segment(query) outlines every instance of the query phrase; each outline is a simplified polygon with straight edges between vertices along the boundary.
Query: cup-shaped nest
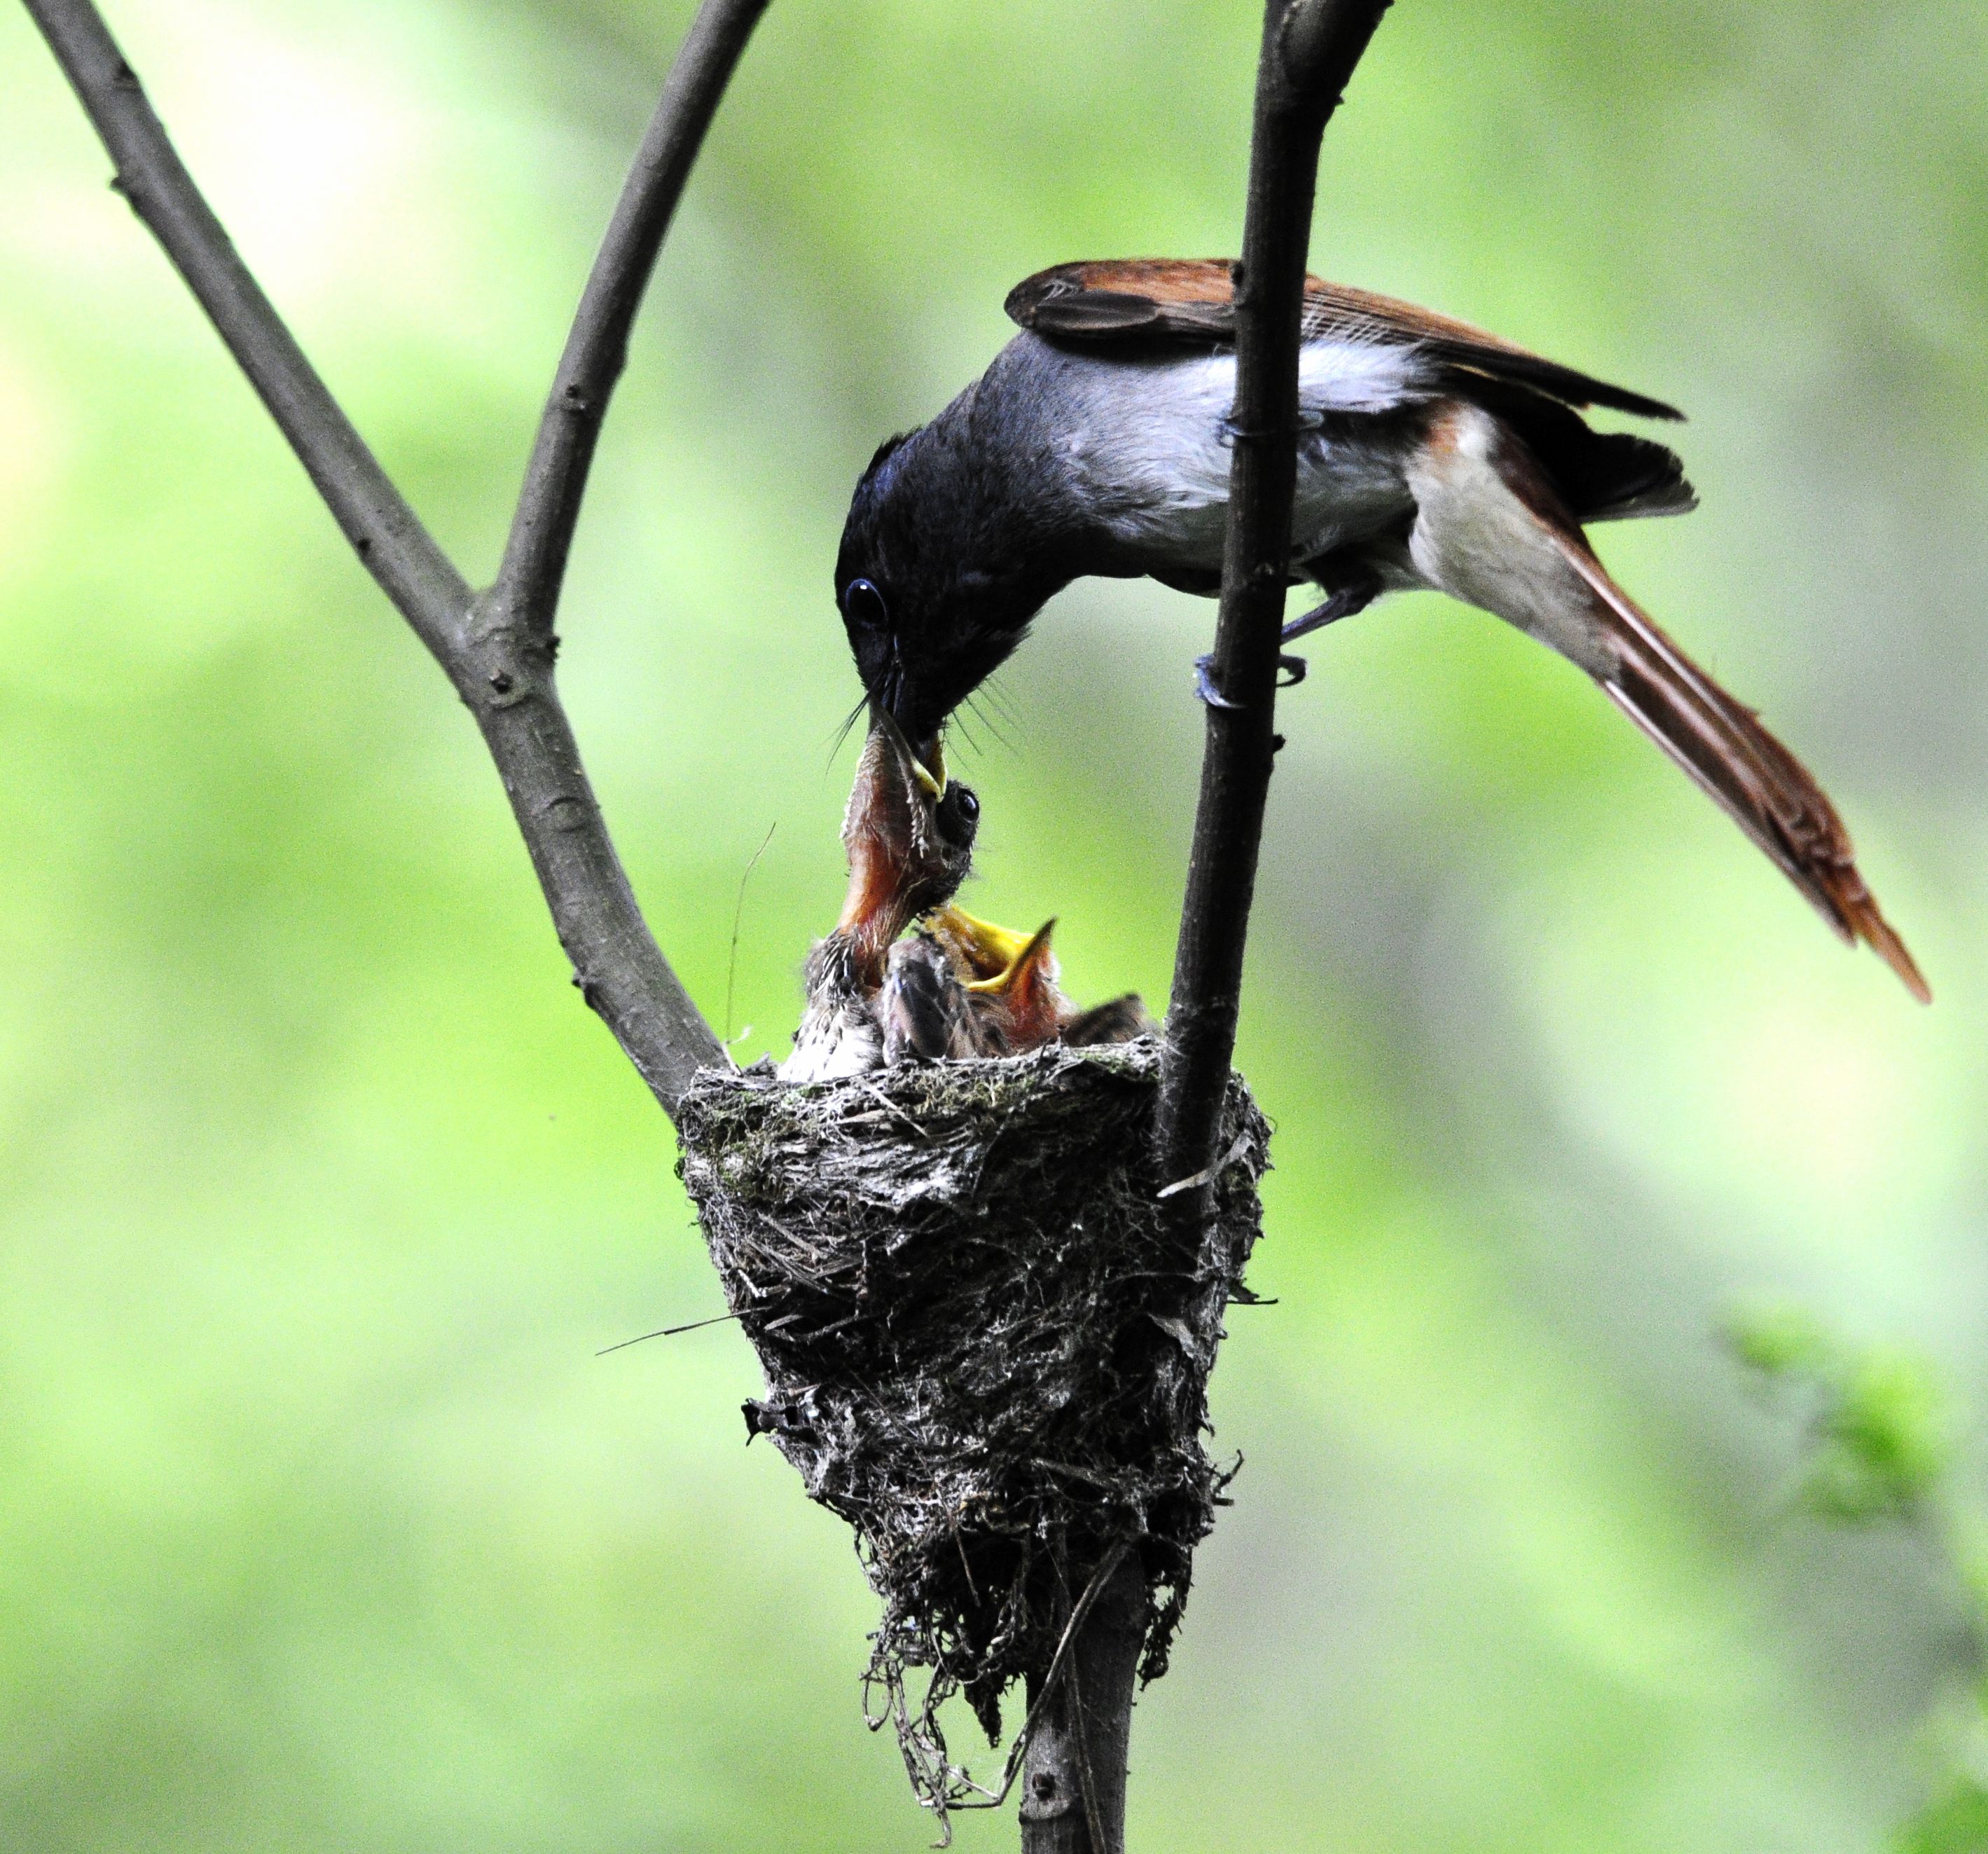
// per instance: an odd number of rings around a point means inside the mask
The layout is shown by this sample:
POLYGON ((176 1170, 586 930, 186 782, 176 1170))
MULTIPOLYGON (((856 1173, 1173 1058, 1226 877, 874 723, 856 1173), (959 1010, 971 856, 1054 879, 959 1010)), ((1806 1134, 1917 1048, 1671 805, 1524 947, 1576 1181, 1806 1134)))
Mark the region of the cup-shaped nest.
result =
POLYGON ((1205 1449, 1207 1378, 1258 1228, 1270 1130, 1239 1078, 1232 1077, 1211 1183, 1214 1207, 1199 1237, 1168 1201, 1151 1152, 1160 1051, 1151 1037, 1103 1049, 1048 1048, 1028 1057, 902 1066, 838 1082, 789 1087, 762 1074, 708 1075, 682 1104, 681 1175, 697 1208, 729 1301, 762 1362, 767 1394, 746 1407, 750 1430, 769 1436, 818 1500, 853 1526, 864 1567, 884 1605, 870 1675, 888 1693, 915 1785, 941 1809, 952 1778, 935 1710, 962 1690, 992 1739, 999 1734, 1000 1697, 1017 1676, 1043 1675, 1084 1581, 1121 1547, 1135 1551, 1149 1592, 1144 1673, 1160 1673, 1186 1595, 1193 1548, 1209 1530, 1227 1475, 1205 1449), (916 1666, 931 1670, 925 1699, 910 1703, 904 1676, 916 1666))

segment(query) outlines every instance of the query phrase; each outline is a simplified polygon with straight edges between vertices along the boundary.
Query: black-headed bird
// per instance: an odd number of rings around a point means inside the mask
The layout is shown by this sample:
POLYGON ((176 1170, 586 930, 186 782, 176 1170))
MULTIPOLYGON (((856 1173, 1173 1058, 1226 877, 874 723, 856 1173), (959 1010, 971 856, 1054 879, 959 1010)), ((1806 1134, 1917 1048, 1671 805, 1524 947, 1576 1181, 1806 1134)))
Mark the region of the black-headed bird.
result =
MULTIPOLYGON (((1312 279, 1305 289, 1292 573, 1325 595, 1317 608, 1284 628, 1286 641, 1356 612, 1388 590, 1433 587, 1499 616, 1573 661, 1723 807, 1846 940, 1868 942, 1922 1000, 1925 982, 1858 874, 1849 836, 1827 797, 1791 753, 1665 635, 1602 568, 1583 532, 1594 521, 1685 513, 1696 500, 1674 452, 1638 435, 1594 431, 1580 414, 1592 405, 1658 420, 1681 417, 1669 406, 1535 356, 1483 331, 1410 305, 1312 279)), ((1150 577, 1182 590, 1212 595, 1221 581, 1236 381, 1232 269, 1226 261, 1138 260, 1061 265, 1017 286, 1006 306, 1021 329, 981 377, 927 425, 882 446, 857 485, 837 563, 836 594, 869 698, 921 743, 1011 653, 1047 598, 1080 576, 1150 577)))

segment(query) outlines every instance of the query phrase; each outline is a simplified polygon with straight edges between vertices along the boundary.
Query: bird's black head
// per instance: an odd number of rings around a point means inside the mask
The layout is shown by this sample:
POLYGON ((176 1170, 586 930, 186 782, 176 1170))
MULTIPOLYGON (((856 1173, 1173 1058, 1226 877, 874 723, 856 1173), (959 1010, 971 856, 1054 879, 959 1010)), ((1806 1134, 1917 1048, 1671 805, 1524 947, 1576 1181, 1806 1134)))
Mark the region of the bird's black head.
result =
POLYGON ((1045 600, 1070 577, 1056 549, 1043 546, 1009 462, 975 445, 971 429, 943 419, 881 446, 857 485, 844 533, 835 573, 837 600, 857 669, 870 702, 894 718, 913 743, 931 739, 948 715, 1011 653, 1045 600))

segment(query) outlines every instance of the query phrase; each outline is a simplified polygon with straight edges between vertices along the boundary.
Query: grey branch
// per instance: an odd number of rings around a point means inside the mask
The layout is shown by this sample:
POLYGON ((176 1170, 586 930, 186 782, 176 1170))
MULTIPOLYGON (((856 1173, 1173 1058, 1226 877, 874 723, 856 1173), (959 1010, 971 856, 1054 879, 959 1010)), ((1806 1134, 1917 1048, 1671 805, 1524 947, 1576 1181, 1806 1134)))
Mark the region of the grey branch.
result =
MULTIPOLYGON (((1280 740, 1274 732, 1276 682, 1296 471, 1298 357, 1307 255, 1321 137, 1390 0, 1268 0, 1259 61, 1242 253, 1236 280, 1237 398, 1222 584, 1212 679, 1234 707, 1209 705, 1202 781, 1167 1027, 1166 1062, 1155 1128, 1162 1176, 1171 1182, 1205 1174, 1210 1166, 1236 1032, 1247 930, 1270 780, 1280 740)), ((1194 1257, 1209 1193, 1205 1182, 1173 1198, 1183 1256, 1194 1257)))
POLYGON ((657 258, 698 153, 766 0, 709 0, 695 20, 636 157, 578 308, 540 425, 492 597, 529 636, 550 633, 565 568, 607 403, 625 364, 629 334, 657 258))
POLYGON ((497 587, 476 596, 373 456, 242 260, 182 162, 91 0, 25 0, 113 160, 116 184, 164 249, 281 430, 363 563, 440 664, 475 719, 499 770, 578 985, 668 1111, 674 1111, 697 1071, 729 1058, 649 932, 606 828, 555 685, 553 618, 593 451, 637 310, 706 129, 767 0, 706 0, 678 56, 588 282, 536 445, 497 587))
MULTIPOLYGON (((1168 1016, 1155 1132, 1160 1178, 1194 1182, 1167 1197, 1168 1237, 1191 1295, 1210 1204, 1217 1132, 1236 1038, 1247 928, 1269 783, 1278 742, 1273 731, 1276 678, 1295 481, 1298 358, 1307 244, 1322 134, 1390 0, 1268 0, 1259 66, 1242 253, 1236 285, 1238 385, 1223 583, 1212 668, 1214 684, 1236 706, 1208 705, 1203 773, 1168 1016)), ((1128 1613, 1102 1603, 1076 1644, 1085 1683, 1067 1696, 1054 1730, 1030 1748, 1023 1808, 1023 1854, 1123 1854, 1124 1776, 1136 1653, 1125 1654, 1128 1613), (1031 1819, 1031 1798, 1083 1798, 1085 1807, 1031 1819)))
POLYGON ((1131 1717, 1148 1619, 1145 1582, 1134 1555, 1109 1571, 1095 1608, 1076 1636, 1060 1682, 1031 1683, 1029 1696, 1034 1727, 1028 1739, 1020 1808, 1023 1854, 1123 1854, 1131 1717))

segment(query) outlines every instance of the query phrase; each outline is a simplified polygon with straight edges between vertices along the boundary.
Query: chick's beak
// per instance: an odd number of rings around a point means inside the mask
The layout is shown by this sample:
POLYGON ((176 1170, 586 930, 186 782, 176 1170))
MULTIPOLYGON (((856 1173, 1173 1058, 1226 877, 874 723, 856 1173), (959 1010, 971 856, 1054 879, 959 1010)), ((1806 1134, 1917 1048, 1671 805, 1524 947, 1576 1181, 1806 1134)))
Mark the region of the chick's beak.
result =
POLYGON ((902 921, 894 917, 914 844, 913 787, 906 771, 907 760, 894 726, 874 726, 865 742, 844 818, 842 835, 849 863, 850 882, 837 929, 862 936, 880 952, 901 929, 902 921))
POLYGON ((991 976, 968 983, 968 991, 1005 997, 1014 1004, 1031 1000, 1054 985, 1057 966, 1050 950, 1050 939, 1056 922, 1053 918, 1022 942, 1002 969, 991 976))
POLYGON ((981 944, 989 952, 1019 942, 999 970, 967 983, 968 993, 999 1007, 1008 1048, 1018 1054, 1053 1040, 1059 1036, 1066 1003, 1058 989, 1057 963, 1050 949, 1055 921, 1052 919, 1026 939, 974 922, 986 937, 981 944))
POLYGON ((932 918, 932 931, 959 956, 973 975, 969 989, 986 990, 997 986, 1004 975, 1012 972, 1034 938, 974 917, 957 905, 948 905, 932 918))
POLYGON ((935 733, 921 746, 915 746, 888 709, 877 708, 873 710, 873 733, 885 736, 903 772, 915 781, 919 790, 935 802, 944 797, 948 781, 941 735, 935 733))
POLYGON ((877 710, 867 737, 844 819, 843 838, 848 859, 850 879, 838 929, 857 939, 867 963, 879 963, 909 918, 920 883, 928 878, 936 843, 930 825, 933 810, 947 785, 942 748, 937 736, 917 751, 886 712, 877 710))

